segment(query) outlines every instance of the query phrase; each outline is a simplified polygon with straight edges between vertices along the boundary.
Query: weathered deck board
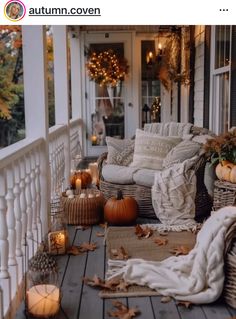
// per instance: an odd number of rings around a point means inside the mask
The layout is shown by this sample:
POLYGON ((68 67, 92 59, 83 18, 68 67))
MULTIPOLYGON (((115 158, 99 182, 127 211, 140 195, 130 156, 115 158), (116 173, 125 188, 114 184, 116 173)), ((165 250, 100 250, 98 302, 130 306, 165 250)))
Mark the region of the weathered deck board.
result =
MULTIPOLYGON (((103 301, 98 295, 98 290, 92 288, 86 285, 83 285, 82 297, 78 318, 82 319, 86 319, 103 318, 103 311, 104 313, 103 305, 103 301)), ((99 248, 92 252, 89 252, 88 255, 85 274, 85 277, 92 277, 96 274, 103 279, 104 275, 104 247, 103 238, 96 236, 96 232, 101 231, 101 227, 95 226, 92 231, 91 240, 92 242, 96 242, 99 248)))
MULTIPOLYGON (((156 319, 175 319, 179 318, 179 314, 175 303, 173 300, 168 303, 162 303, 161 301, 161 297, 157 296, 158 297, 151 297, 151 301, 153 309, 154 314, 156 319)), ((200 318, 198 319, 203 319, 201 318, 200 318)))
POLYGON ((202 308, 207 318, 222 319, 222 318, 226 319, 231 317, 231 315, 227 308, 222 302, 221 300, 216 303, 215 301, 215 303, 202 306, 202 308))
POLYGON ((138 308, 140 312, 140 314, 138 317, 138 319, 155 319, 151 302, 150 297, 144 297, 140 298, 128 298, 128 307, 131 308, 138 308))
POLYGON ((104 302, 104 319, 108 319, 112 318, 108 315, 108 312, 114 310, 114 308, 112 304, 113 301, 117 301, 118 300, 124 304, 124 305, 128 306, 127 303, 127 298, 122 298, 114 299, 110 298, 112 299, 105 299, 104 302))
MULTIPOLYGON (((98 226, 83 231, 74 229, 76 228, 70 225, 69 232, 71 240, 71 244, 78 245, 85 241, 90 241, 97 242, 99 248, 94 251, 76 256, 70 256, 66 255, 57 257, 59 268, 59 283, 61 283, 63 297, 62 298, 62 305, 65 315, 62 310, 56 317, 56 319, 106 319, 110 318, 106 312, 113 309, 112 303, 112 299, 101 299, 98 295, 98 290, 92 288, 82 283, 81 277, 86 276, 91 277, 95 274, 101 277, 104 277, 105 261, 105 248, 103 244, 103 238, 96 237, 96 232, 102 229, 98 226)), ((236 315, 236 310, 228 306, 221 300, 215 303, 209 305, 193 306, 189 309, 179 306, 173 301, 166 303, 161 303, 161 297, 123 298, 114 299, 121 301, 129 307, 133 307, 137 306, 141 312, 137 319, 219 319, 229 319, 236 315)), ((24 311, 24 306, 22 302, 15 319, 21 319, 25 318, 24 311)))
MULTIPOLYGON (((83 284, 81 279, 84 275, 84 270, 86 266, 87 258, 87 254, 83 254, 75 256, 69 256, 69 259, 65 273, 61 287, 62 291, 62 296, 61 305, 63 310, 69 319, 77 319, 77 313, 79 310, 80 300, 83 284)), ((73 244, 78 245, 85 241, 89 241, 91 234, 91 229, 84 230, 86 231, 77 230, 75 239, 73 244)), ((65 319, 65 315, 61 312, 57 315, 58 319, 65 319)))
MULTIPOLYGON (((183 306, 177 306, 178 311, 181 319, 205 319, 206 317, 201 307, 202 306, 197 306, 193 305, 188 309, 183 306)), ((211 318, 213 317, 208 317, 211 318)))

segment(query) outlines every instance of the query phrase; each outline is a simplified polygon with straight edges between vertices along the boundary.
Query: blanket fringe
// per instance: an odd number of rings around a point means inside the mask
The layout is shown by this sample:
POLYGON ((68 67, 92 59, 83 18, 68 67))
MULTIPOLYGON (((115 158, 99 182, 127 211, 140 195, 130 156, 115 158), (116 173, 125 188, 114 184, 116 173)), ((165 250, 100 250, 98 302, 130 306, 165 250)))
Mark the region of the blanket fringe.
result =
POLYGON ((201 229, 202 225, 201 223, 197 223, 193 221, 194 222, 189 222, 185 224, 181 225, 173 225, 155 224, 143 224, 140 226, 145 227, 149 227, 153 230, 161 231, 163 232, 176 231, 174 232, 188 231, 195 232, 201 229))
POLYGON ((128 261, 119 260, 115 260, 109 259, 108 262, 108 268, 106 274, 106 279, 108 279, 108 280, 112 278, 119 277, 124 273, 126 268, 127 262, 128 261))

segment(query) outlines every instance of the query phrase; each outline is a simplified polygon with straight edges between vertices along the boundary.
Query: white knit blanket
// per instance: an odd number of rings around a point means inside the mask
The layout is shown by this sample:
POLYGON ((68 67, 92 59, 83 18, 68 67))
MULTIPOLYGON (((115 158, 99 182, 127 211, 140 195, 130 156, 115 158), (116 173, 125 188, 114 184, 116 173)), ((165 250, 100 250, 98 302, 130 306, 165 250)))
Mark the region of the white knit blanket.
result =
POLYGON ((170 296, 178 300, 183 300, 198 304, 205 303, 209 303, 215 301, 221 295, 224 282, 224 259, 225 237, 228 230, 236 221, 236 207, 229 206, 221 209, 213 214, 204 224, 197 236, 196 245, 187 256, 170 257, 161 262, 153 262, 140 259, 131 259, 124 261, 109 260, 109 267, 113 267, 113 273, 111 277, 122 276, 127 282, 150 287, 158 291, 161 295, 170 296))
POLYGON ((196 183, 196 178, 194 170, 190 169, 198 159, 198 155, 190 159, 186 160, 182 163, 174 164, 169 168, 158 171, 155 174, 154 184, 152 188, 152 204, 157 218, 165 225, 194 225, 195 209, 196 183))

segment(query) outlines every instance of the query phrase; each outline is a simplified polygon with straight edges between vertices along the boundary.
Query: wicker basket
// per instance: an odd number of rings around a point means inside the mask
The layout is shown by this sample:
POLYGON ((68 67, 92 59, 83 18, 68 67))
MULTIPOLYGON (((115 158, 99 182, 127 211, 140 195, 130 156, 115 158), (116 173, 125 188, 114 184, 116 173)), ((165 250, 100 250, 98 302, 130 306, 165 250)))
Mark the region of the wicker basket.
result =
POLYGON ((97 190, 86 189, 78 192, 73 199, 70 199, 63 194, 62 199, 65 213, 67 216, 68 224, 75 225, 91 225, 99 223, 102 217, 103 209, 105 201, 103 196, 101 192, 97 190), (86 193, 86 198, 80 198, 81 193, 86 193), (91 193, 95 196, 91 198, 88 198, 88 194, 92 194, 91 193))
POLYGON ((236 309, 236 224, 234 224, 230 229, 227 235, 226 234, 225 257, 225 281, 224 285, 223 296, 227 304, 236 309))
POLYGON ((217 180, 214 185, 214 197, 213 206, 214 210, 217 210, 221 208, 226 206, 235 205, 236 203, 236 184, 231 184, 233 183, 217 180))

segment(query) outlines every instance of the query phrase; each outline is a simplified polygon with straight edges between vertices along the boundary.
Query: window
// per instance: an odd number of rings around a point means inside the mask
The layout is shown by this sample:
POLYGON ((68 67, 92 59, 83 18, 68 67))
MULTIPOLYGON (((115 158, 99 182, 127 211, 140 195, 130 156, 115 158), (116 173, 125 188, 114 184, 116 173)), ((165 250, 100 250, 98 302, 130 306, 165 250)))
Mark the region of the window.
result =
POLYGON ((232 105, 230 102, 231 71, 231 58, 234 58, 231 51, 232 45, 232 26, 225 26, 212 26, 212 41, 211 50, 212 54, 211 69, 211 88, 212 86, 211 95, 211 129, 218 134, 228 131, 231 126, 231 121, 230 117, 232 105))
POLYGON ((160 110, 158 106, 158 113, 155 108, 152 111, 152 105, 156 105, 155 104, 156 99, 160 100, 160 82, 157 78, 158 71, 157 70, 158 65, 155 57, 151 57, 152 60, 150 62, 150 54, 155 55, 155 40, 142 40, 141 43, 141 53, 142 87, 142 126, 147 122, 160 122, 160 110))
MULTIPOLYGON (((106 136, 110 136, 118 138, 124 138, 125 132, 124 126, 125 120, 124 98, 125 88, 125 82, 121 81, 114 87, 104 85, 102 86, 97 83, 90 81, 91 105, 91 141, 93 146, 102 146, 106 144, 105 140, 106 136)), ((95 43, 90 45, 90 51, 93 52, 100 53, 106 51, 113 50, 113 51, 119 59, 124 59, 124 43, 95 43)))
POLYGON ((23 73, 23 60, 22 35, 21 26, 0 26, 0 128, 0 149, 18 141, 25 137, 25 125, 24 102, 23 73))

